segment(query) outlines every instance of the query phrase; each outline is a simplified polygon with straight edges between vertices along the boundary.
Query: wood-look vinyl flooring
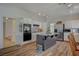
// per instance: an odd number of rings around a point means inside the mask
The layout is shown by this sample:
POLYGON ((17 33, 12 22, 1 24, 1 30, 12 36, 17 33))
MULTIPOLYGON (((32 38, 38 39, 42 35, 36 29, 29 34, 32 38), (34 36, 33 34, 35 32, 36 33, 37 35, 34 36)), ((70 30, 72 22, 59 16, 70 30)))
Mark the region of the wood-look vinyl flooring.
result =
POLYGON ((71 50, 68 42, 65 42, 57 41, 55 45, 45 51, 44 51, 40 53, 37 52, 36 47, 36 42, 34 42, 22 45, 23 46, 14 46, 9 48, 1 49, 0 51, 0 55, 3 56, 72 56, 71 50))
POLYGON ((8 37, 4 39, 4 46, 5 48, 10 47, 16 45, 16 41, 14 41, 16 40, 12 41, 13 40, 8 37))

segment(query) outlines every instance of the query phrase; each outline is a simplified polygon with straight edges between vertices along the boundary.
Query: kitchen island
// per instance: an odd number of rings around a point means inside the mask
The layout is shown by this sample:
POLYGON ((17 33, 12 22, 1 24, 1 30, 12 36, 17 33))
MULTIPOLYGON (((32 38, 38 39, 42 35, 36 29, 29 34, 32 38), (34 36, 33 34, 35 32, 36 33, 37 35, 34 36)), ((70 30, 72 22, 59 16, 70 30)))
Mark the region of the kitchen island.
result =
POLYGON ((39 48, 43 50, 41 51, 43 51, 51 47, 56 44, 56 37, 54 37, 60 33, 55 33, 53 34, 37 34, 37 39, 36 40, 37 46, 37 50, 40 46, 42 48, 39 48))

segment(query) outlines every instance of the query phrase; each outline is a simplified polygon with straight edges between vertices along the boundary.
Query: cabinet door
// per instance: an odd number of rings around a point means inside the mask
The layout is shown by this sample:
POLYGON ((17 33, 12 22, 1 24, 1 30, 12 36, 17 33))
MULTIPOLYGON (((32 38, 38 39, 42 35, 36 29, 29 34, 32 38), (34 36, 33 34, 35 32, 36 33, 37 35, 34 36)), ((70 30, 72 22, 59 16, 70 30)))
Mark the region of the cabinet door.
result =
POLYGON ((65 28, 67 28, 67 29, 72 27, 72 24, 70 23, 65 23, 65 28))

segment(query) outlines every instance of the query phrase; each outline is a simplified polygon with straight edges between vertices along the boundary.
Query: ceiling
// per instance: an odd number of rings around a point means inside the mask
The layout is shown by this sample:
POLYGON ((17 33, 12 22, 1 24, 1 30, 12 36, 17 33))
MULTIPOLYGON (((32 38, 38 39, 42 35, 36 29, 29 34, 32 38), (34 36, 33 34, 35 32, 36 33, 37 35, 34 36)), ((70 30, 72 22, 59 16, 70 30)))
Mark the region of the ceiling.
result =
POLYGON ((77 3, 69 3, 63 4, 65 3, 15 3, 17 4, 11 3, 13 4, 0 4, 1 5, 6 5, 10 6, 8 5, 13 6, 26 10, 25 11, 29 10, 27 11, 29 11, 33 14, 37 15, 37 16, 45 19, 48 20, 52 21, 53 19, 57 20, 55 19, 62 19, 63 18, 64 19, 66 17, 77 15, 78 17, 79 13, 79 4, 77 3), (73 4, 71 5, 73 6, 68 7, 68 5, 66 4, 73 4))

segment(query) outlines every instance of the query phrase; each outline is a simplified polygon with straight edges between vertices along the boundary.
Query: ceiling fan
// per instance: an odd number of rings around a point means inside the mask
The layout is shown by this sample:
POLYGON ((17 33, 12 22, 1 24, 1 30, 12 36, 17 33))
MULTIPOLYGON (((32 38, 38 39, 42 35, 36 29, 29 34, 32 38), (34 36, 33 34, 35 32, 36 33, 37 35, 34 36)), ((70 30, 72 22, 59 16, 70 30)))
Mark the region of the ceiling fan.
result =
POLYGON ((58 5, 60 5, 67 6, 65 7, 71 8, 73 4, 71 3, 58 3, 58 5))

